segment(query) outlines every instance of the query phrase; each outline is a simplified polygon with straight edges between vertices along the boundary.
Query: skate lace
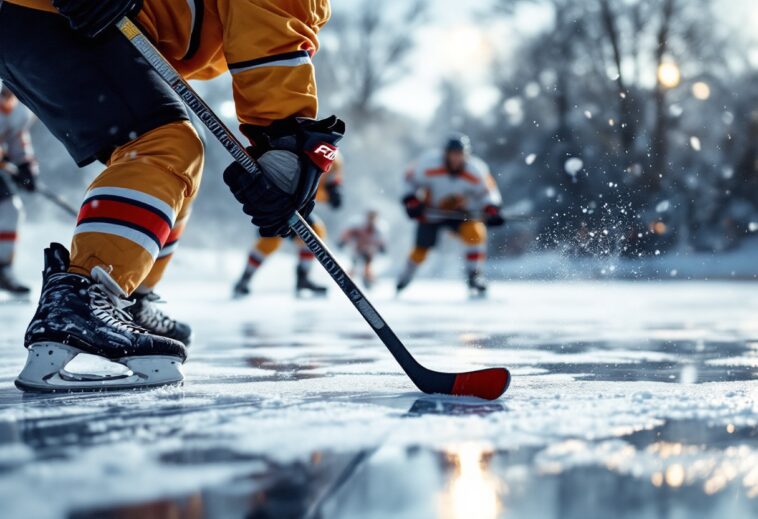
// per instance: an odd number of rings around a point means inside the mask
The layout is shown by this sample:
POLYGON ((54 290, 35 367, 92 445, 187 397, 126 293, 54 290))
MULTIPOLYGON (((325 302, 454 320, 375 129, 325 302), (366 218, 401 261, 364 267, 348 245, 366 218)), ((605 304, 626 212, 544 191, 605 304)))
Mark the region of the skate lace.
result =
POLYGON ((92 268, 91 275, 93 282, 88 288, 88 293, 90 297, 90 306, 95 317, 117 330, 135 333, 146 333, 145 329, 135 324, 131 315, 125 310, 134 303, 125 298, 126 294, 123 290, 110 275, 109 271, 99 266, 92 268))
POLYGON ((169 333, 175 328, 175 320, 166 315, 156 304, 162 302, 159 295, 154 293, 150 293, 143 298, 140 310, 137 313, 136 320, 144 327, 159 333, 169 333))
POLYGON ((132 303, 119 297, 118 295, 111 292, 103 284, 93 284, 87 289, 90 297, 90 305, 95 316, 106 324, 120 331, 126 331, 134 333, 143 333, 146 331, 133 322, 132 318, 126 310, 132 303))

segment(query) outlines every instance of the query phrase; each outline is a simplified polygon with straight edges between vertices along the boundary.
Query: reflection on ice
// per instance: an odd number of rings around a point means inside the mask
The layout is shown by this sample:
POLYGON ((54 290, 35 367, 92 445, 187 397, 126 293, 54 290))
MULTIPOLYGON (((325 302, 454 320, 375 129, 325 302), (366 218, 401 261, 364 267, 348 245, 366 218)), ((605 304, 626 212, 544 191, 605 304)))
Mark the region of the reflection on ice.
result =
POLYGON ((474 443, 465 443, 458 445, 454 445, 445 449, 446 460, 454 466, 451 480, 440 498, 440 518, 445 519, 465 519, 474 517, 478 519, 496 519, 500 513, 502 491, 499 480, 490 473, 488 465, 492 453, 491 449, 474 443))
MULTIPOLYGON (((707 304, 697 302, 689 285, 565 284, 493 284, 493 299, 466 308, 465 317, 452 285, 421 282, 434 296, 397 302, 388 295, 376 302, 421 361, 440 370, 501 364, 514 368, 514 385, 503 399, 493 402, 418 394, 385 350, 337 295, 325 308, 278 294, 261 294, 255 304, 218 301, 215 315, 191 297, 168 297, 196 323, 199 340, 193 345, 184 387, 136 393, 37 396, 19 394, 11 385, 25 354, 18 342, 24 324, 11 331, 0 325, 0 499, 3 517, 48 517, 30 506, 50 507, 56 517, 306 517, 310 519, 567 517, 572 518, 758 517, 758 427, 756 375, 755 309, 744 303, 755 296, 753 286, 711 283, 707 304)), ((191 282, 186 291, 213 294, 214 285, 191 282)), ((9 323, 22 323, 21 310, 9 323)))

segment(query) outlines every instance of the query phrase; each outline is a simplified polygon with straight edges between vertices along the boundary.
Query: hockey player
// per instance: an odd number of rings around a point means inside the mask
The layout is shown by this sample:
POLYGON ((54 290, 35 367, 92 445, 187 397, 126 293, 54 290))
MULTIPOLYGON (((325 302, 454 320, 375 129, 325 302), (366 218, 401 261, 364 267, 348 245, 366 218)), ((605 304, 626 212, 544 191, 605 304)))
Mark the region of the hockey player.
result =
POLYGON ((0 291, 6 291, 14 295, 21 296, 27 295, 30 290, 16 279, 11 270, 15 252, 18 229, 21 217, 22 204, 16 190, 17 186, 33 193, 35 189, 38 170, 28 130, 33 120, 31 113, 20 103, 7 86, 0 84, 0 291))
POLYGON ((383 229, 376 210, 369 210, 366 214, 365 222, 349 227, 343 231, 339 244, 339 249, 349 245, 352 249, 353 261, 351 277, 361 261, 363 264, 363 281, 366 288, 371 288, 375 280, 375 276, 372 267, 374 257, 379 253, 384 254, 386 249, 385 233, 383 229))
POLYGON ((502 226, 506 222, 501 211, 501 196, 487 165, 480 159, 470 154, 470 139, 462 134, 455 134, 448 139, 443 150, 430 152, 421 157, 406 175, 407 192, 402 201, 409 217, 417 221, 416 243, 397 285, 398 294, 410 284, 418 267, 426 258, 429 250, 436 245, 440 229, 448 229, 455 233, 466 246, 466 269, 469 289, 473 295, 484 295, 487 289, 482 273, 486 250, 486 227, 502 226))
POLYGON ((344 123, 333 117, 319 121, 312 56, 318 46, 317 33, 330 17, 329 0, 215 0, 180 2, 165 0, 6 0, 0 3, 0 77, 57 137, 81 167, 98 159, 107 166, 86 191, 70 251, 58 243, 46 248, 42 295, 25 337, 29 360, 15 383, 24 390, 105 389, 175 383, 183 379, 180 367, 188 355, 174 325, 164 326, 151 297, 144 297, 160 280, 198 190, 203 162, 203 147, 180 100, 114 25, 125 15, 132 17, 184 78, 208 79, 231 71, 235 104, 242 132, 251 142, 250 153, 259 161, 262 173, 253 177, 235 161, 224 171, 224 180, 265 237, 288 234, 288 221, 297 210, 306 215, 311 211, 320 174, 330 166, 336 143, 344 132, 344 123), (132 374, 115 377, 80 376, 65 372, 65 365, 82 351, 127 365, 132 374))
MULTIPOLYGON (((254 244, 248 255, 247 263, 241 276, 233 288, 233 297, 240 298, 250 295, 250 284, 254 275, 269 256, 279 249, 283 241, 282 237, 261 237, 254 244)), ((326 294, 326 288, 315 283, 309 277, 312 265, 315 259, 313 254, 300 239, 294 238, 298 251, 298 261, 296 269, 296 296, 308 291, 314 296, 322 296, 326 294)), ((325 173, 316 195, 316 202, 327 203, 334 209, 339 209, 342 204, 342 177, 343 163, 340 155, 338 154, 329 172, 325 173)), ((308 219, 316 234, 323 239, 326 234, 326 229, 322 220, 313 213, 308 219)))

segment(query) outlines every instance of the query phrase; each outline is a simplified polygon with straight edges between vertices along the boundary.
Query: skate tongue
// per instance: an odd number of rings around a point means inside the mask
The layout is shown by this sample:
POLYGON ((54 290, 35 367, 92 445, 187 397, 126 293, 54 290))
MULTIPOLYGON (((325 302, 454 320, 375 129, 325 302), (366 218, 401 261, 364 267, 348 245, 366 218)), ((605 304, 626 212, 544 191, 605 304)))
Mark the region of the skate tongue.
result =
POLYGON ((49 247, 45 249, 44 258, 45 268, 43 274, 43 280, 53 274, 65 272, 68 270, 70 262, 70 258, 68 250, 62 245, 58 243, 51 243, 49 247))
POLYGON ((110 294, 119 299, 124 299, 128 296, 126 293, 110 275, 110 273, 101 266, 95 266, 91 272, 91 278, 97 283, 103 286, 110 294))

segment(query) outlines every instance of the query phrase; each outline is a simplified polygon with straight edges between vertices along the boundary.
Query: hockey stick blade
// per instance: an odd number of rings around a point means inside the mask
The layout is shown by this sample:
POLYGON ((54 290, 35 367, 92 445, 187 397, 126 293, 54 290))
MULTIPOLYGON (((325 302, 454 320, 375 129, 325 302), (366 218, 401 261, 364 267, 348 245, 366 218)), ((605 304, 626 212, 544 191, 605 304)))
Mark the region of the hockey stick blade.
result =
POLYGON ((324 242, 316 235, 301 215, 295 214, 289 222, 292 229, 313 253, 317 259, 382 341, 409 377, 420 390, 429 394, 441 394, 477 397, 492 400, 496 399, 506 391, 510 383, 510 372, 504 368, 494 368, 464 373, 444 373, 431 370, 418 363, 359 288, 339 264, 324 242))
MULTIPOLYGON (((502 395, 510 384, 510 374, 504 367, 458 374, 437 372, 426 368, 418 363, 337 261, 333 255, 301 215, 296 212, 288 222, 293 230, 310 249, 321 264, 372 328, 415 385, 424 393, 469 396, 493 400, 502 395)), ((124 17, 117 25, 122 33, 170 87, 197 116, 239 164, 253 175, 262 174, 259 166, 248 154, 244 146, 202 99, 152 44, 136 25, 124 17)))

